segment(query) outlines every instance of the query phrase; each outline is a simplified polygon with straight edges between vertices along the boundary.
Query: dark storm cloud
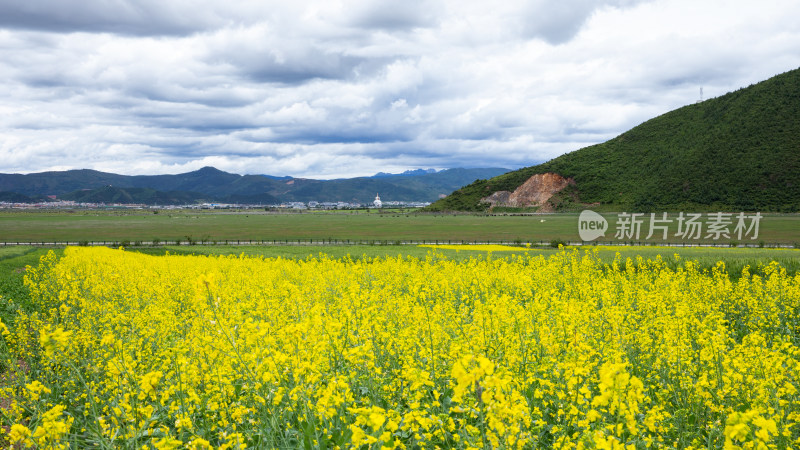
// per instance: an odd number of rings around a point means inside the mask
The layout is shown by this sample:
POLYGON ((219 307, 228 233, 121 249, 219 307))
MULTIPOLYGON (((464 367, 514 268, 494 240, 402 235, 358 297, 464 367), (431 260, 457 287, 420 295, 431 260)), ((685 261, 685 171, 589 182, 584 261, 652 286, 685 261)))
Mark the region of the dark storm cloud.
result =
POLYGON ((410 140, 406 133, 401 133, 383 132, 379 130, 362 129, 344 130, 329 130, 326 132, 321 130, 308 129, 304 130, 291 130, 291 132, 283 133, 278 129, 275 138, 271 139, 271 142, 285 143, 314 144, 326 144, 381 143, 406 142, 410 140))
POLYGON ((553 44, 560 44, 571 40, 594 10, 595 6, 594 0, 553 2, 545 5, 540 2, 524 16, 523 30, 526 36, 542 39, 553 44))
POLYGON ((442 11, 441 3, 428 0, 410 0, 391 2, 371 0, 353 8, 351 18, 353 26, 371 29, 381 29, 391 31, 409 30, 417 28, 431 27, 437 24, 442 11))
POLYGON ((353 76, 355 68, 363 62, 362 58, 327 52, 316 48, 305 48, 279 55, 267 48, 260 51, 228 57, 228 61, 237 68, 245 76, 256 82, 272 82, 286 84, 301 84, 314 79, 345 79, 353 76))
POLYGON ((221 108, 239 108, 250 104, 255 100, 249 96, 227 89, 188 89, 180 86, 168 85, 139 85, 126 89, 125 93, 132 97, 162 103, 174 104, 188 103, 200 105, 214 109, 221 108))
POLYGON ((38 30, 54 32, 98 32, 135 35, 174 35, 192 33, 221 22, 212 17, 178 7, 183 2, 165 2, 146 0, 136 1, 114 0, 27 0, 0 2, 0 26, 8 28, 38 30))
POLYGON ((629 7, 647 0, 568 0, 556 1, 537 0, 529 3, 525 12, 522 16, 522 27, 524 35, 533 38, 539 38, 551 44, 557 45, 565 43, 573 39, 587 21, 598 9, 608 7, 629 7))

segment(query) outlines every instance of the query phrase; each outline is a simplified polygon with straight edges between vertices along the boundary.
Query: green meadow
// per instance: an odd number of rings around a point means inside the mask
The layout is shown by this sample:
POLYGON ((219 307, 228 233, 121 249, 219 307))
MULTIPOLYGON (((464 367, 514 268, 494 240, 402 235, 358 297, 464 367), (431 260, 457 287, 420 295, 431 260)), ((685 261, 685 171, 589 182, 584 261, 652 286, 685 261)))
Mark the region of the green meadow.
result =
MULTIPOLYGON (((167 243, 182 242, 293 241, 396 242, 400 241, 479 242, 525 242, 548 244, 553 241, 578 242, 578 214, 572 213, 522 216, 518 215, 410 214, 397 212, 371 213, 352 211, 291 213, 194 211, 115 211, 76 210, 72 211, 0 211, 0 242, 152 242, 167 243)), ((760 223, 757 239, 746 237, 739 240, 732 234, 730 238, 689 240, 685 243, 711 243, 719 245, 742 244, 767 246, 772 245, 800 246, 800 214, 765 214, 760 223)), ((615 240, 616 213, 602 213, 609 223, 609 230, 597 243, 639 243, 650 245, 681 242, 672 238, 665 240, 654 238, 647 240, 647 222, 643 226, 639 239, 615 240)), ((673 223, 670 228, 670 235, 675 233, 677 225, 673 223)))

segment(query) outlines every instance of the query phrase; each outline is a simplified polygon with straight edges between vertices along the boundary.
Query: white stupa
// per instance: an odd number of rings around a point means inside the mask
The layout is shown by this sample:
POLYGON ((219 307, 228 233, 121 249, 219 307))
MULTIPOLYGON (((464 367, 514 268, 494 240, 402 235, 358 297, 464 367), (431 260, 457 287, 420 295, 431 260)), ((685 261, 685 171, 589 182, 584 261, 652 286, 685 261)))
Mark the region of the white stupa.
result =
POLYGON ((374 207, 379 208, 383 207, 382 206, 382 202, 378 194, 376 194, 376 197, 373 203, 374 207))

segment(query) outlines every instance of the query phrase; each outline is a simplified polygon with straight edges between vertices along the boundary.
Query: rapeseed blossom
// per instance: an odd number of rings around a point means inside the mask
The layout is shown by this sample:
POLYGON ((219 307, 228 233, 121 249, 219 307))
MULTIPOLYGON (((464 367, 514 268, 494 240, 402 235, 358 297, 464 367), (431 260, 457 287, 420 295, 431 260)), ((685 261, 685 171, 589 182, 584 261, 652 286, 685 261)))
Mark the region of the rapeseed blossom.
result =
POLYGON ((27 447, 33 444, 33 441, 30 439, 32 434, 29 428, 23 425, 19 424, 15 424, 11 426, 8 438, 11 444, 23 447, 27 447))
POLYGON ((19 313, 5 336, 7 361, 26 361, 26 366, 8 363, 4 396, 12 400, 3 419, 5 442, 25 448, 181 448, 204 449, 280 448, 549 448, 572 449, 716 448, 800 448, 800 276, 789 277, 778 264, 766 268, 764 277, 745 273, 733 283, 722 265, 703 273, 689 260, 672 269, 661 260, 603 264, 593 252, 561 251, 552 256, 475 257, 456 262, 434 251, 426 258, 331 259, 324 256, 300 261, 277 258, 154 256, 101 248, 67 248, 62 259, 51 254, 27 271, 26 283, 39 310, 19 313))
POLYGON ((72 333, 71 331, 65 331, 61 326, 51 331, 49 327, 41 331, 39 341, 40 339, 40 344, 45 353, 49 357, 53 357, 56 352, 63 351, 67 346, 71 337, 72 333))

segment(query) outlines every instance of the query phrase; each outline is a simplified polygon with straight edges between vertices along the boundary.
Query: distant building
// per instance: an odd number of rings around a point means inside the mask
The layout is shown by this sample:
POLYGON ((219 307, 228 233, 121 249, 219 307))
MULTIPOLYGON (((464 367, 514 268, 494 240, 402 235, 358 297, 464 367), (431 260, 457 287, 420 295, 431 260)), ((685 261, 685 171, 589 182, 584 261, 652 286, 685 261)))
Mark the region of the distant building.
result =
POLYGON ((382 202, 378 194, 376 194, 376 197, 373 203, 374 207, 379 208, 383 207, 382 206, 382 202))

